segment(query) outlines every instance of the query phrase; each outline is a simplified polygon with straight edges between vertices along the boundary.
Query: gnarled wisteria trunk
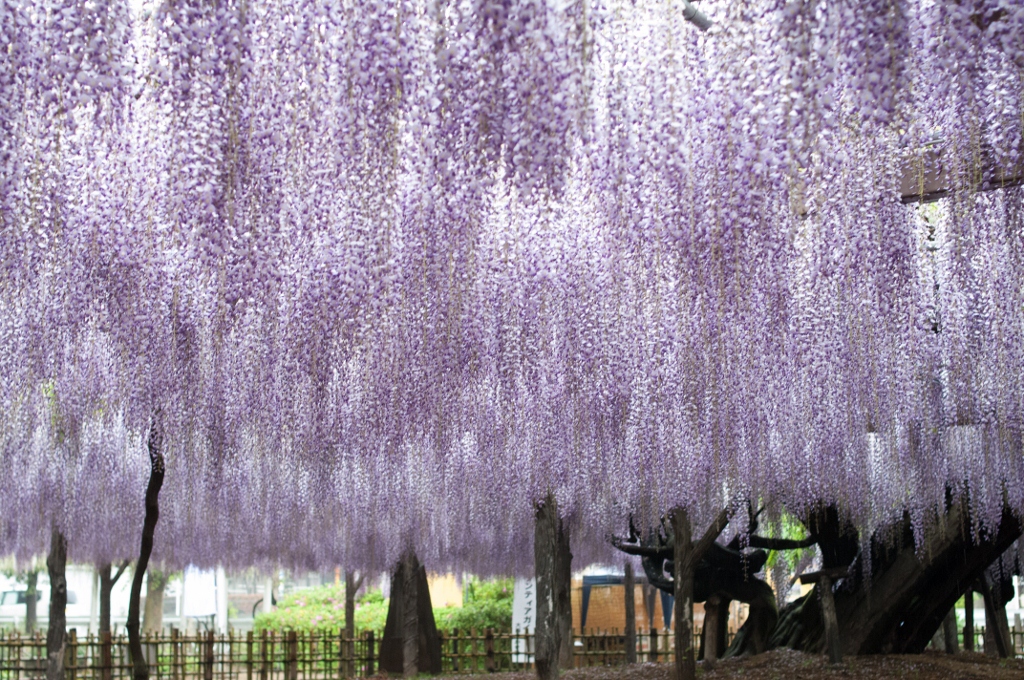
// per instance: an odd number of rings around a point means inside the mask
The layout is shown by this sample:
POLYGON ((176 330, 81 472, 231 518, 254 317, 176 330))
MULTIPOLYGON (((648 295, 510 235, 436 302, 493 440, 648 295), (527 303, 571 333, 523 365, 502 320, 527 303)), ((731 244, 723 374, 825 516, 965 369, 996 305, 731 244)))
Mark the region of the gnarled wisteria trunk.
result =
POLYGON ((555 561, 553 575, 554 597, 559 642, 558 649, 558 665, 560 669, 567 670, 574 667, 574 638, 573 634, 571 597, 572 577, 571 528, 568 519, 559 518, 556 534, 555 561))
POLYGON ((361 574, 357 575, 353 570, 347 569, 345 573, 345 622, 344 637, 348 641, 346 653, 350 661, 346 662, 347 666, 346 673, 352 677, 356 672, 355 661, 355 637, 356 633, 355 620, 355 614, 356 596, 363 583, 365 575, 361 574))
POLYGON ((755 575, 765 565, 765 549, 790 550, 817 546, 824 574, 836 584, 832 599, 838 626, 836 656, 877 653, 919 653, 946 622, 956 600, 973 584, 984 590, 984 583, 994 582, 993 568, 985 569, 996 560, 1005 582, 1014 568, 1015 556, 1006 552, 1022 534, 1021 521, 1007 508, 995 533, 981 534, 972 531, 971 502, 951 494, 943 514, 922 527, 914 527, 909 518, 876 528, 875 533, 862 539, 851 522, 833 505, 817 504, 802 518, 809 536, 798 540, 761 537, 754 532, 758 525, 754 514, 748 527, 750 534, 737 535, 726 545, 710 542, 695 558, 696 546, 687 530, 688 516, 684 510, 672 513, 673 533, 670 537, 655 531, 644 539, 631 529, 631 540, 612 540, 623 551, 640 556, 651 583, 677 595, 677 662, 680 674, 688 674, 686 606, 694 601, 705 601, 706 615, 701 657, 713 660, 723 648, 724 620, 715 620, 720 612, 724 617, 731 599, 749 603, 748 617, 723 656, 744 656, 783 646, 819 653, 826 649, 825 618, 818 584, 808 594, 778 611, 771 587, 755 575), (671 561, 673 579, 664 575, 671 561))
POLYGON ((145 496, 145 509, 140 551, 136 564, 130 593, 127 626, 132 667, 132 680, 149 680, 149 665, 143 653, 140 631, 140 604, 143 581, 153 548, 155 530, 159 517, 159 494, 165 477, 165 464, 163 452, 163 438, 158 414, 151 424, 147 445, 150 462, 150 474, 145 496))
POLYGON ((380 669, 391 674, 414 677, 420 673, 441 673, 441 653, 440 638, 436 627, 425 568, 419 561, 412 549, 406 549, 392 575, 390 600, 379 656, 380 669))
MULTIPOLYGON (((834 597, 843 654, 916 653, 923 651, 955 603, 972 583, 1021 536, 1021 522, 1011 512, 1006 512, 996 534, 983 538, 972 533, 970 516, 963 503, 952 504, 940 523, 927 529, 922 542, 916 541, 909 520, 895 527, 885 527, 874 537, 869 575, 862 570, 868 567, 863 555, 849 563, 851 576, 837 584, 834 597)), ((820 604, 816 591, 812 591, 784 609, 770 642, 770 646, 784 646, 811 652, 822 652, 825 643, 820 604)))
POLYGON ((535 505, 534 532, 534 571, 536 587, 536 620, 534 654, 537 673, 540 680, 551 680, 558 677, 559 669, 570 669, 573 664, 573 649, 571 591, 571 537, 569 519, 560 516, 557 500, 549 493, 544 499, 535 505))
POLYGON ((418 675, 420 663, 420 635, 419 604, 419 578, 420 564, 411 548, 403 558, 400 570, 402 586, 401 590, 393 590, 392 600, 401 601, 401 617, 399 618, 402 644, 402 675, 406 678, 413 678, 418 675))
POLYGON ((46 562, 50 585, 49 620, 46 641, 47 664, 46 669, 46 680, 64 680, 65 645, 66 641, 66 608, 68 596, 66 573, 67 557, 67 540, 63 533, 55 527, 51 530, 50 549, 46 562))

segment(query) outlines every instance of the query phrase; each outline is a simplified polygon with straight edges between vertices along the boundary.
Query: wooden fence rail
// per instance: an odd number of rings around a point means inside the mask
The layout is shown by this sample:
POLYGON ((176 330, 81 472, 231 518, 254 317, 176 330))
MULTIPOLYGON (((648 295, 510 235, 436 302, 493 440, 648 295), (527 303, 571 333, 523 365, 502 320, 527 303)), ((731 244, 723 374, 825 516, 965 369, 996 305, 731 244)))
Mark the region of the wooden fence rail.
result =
MULTIPOLYGON (((1016 625, 1009 630, 1012 647, 1015 656, 1019 658, 1024 658, 1024 627, 1016 625)), ((976 651, 982 651, 985 647, 986 628, 982 627, 975 627, 974 632, 973 649, 976 651)), ((958 640, 961 650, 965 645, 965 636, 968 630, 964 628, 959 631, 958 640)))
MULTIPOLYGON (((210 631, 187 635, 172 629, 169 634, 143 636, 143 649, 155 680, 340 680, 344 678, 374 676, 378 670, 379 638, 371 631, 351 639, 342 634, 310 633, 293 631, 216 635, 210 631)), ((460 631, 441 635, 442 667, 445 673, 480 673, 532 668, 533 634, 496 632, 490 629, 460 631)), ((66 649, 65 664, 68 680, 130 680, 132 670, 126 636, 79 636, 71 629, 66 649)), ((0 631, 0 680, 40 680, 45 677, 46 658, 45 639, 40 633, 30 636, 0 631)), ((574 636, 575 662, 578 667, 625 663, 625 637, 616 630, 590 630, 574 636)), ((656 630, 638 632, 638 661, 672 662, 671 633, 656 630)))
MULTIPOLYGON (((345 678, 374 676, 378 671, 379 637, 370 631, 351 639, 339 634, 287 631, 218 635, 208 632, 186 635, 172 629, 169 635, 145 636, 142 644, 154 680, 341 680, 345 678)), ((489 629, 461 631, 441 635, 443 673, 479 673, 532 668, 532 634, 495 632, 489 629)), ((125 636, 78 636, 72 628, 66 647, 65 664, 67 680, 130 680, 132 670, 125 636)), ((40 634, 29 636, 0 631, 0 680, 42 680, 45 676, 46 661, 45 638, 40 634)), ((625 637, 616 630, 590 630, 574 635, 575 666, 610 666, 625 663, 625 637)), ((637 632, 637 658, 639 662, 674 663, 673 638, 669 630, 650 630, 637 632)), ((1024 657, 1024 630, 1013 629, 1012 634, 1016 655, 1024 657)), ((976 630, 980 641, 985 631, 976 630)))

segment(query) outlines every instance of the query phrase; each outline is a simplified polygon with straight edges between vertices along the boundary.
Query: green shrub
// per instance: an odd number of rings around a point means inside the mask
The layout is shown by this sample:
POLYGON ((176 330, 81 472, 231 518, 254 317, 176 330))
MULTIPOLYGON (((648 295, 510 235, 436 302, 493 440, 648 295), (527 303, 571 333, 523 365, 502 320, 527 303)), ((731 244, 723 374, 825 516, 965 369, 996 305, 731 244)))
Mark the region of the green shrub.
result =
POLYGON ((439 630, 450 633, 454 629, 464 632, 469 632, 472 628, 481 631, 491 627, 497 632, 511 631, 512 613, 511 601, 476 601, 465 605, 461 608, 455 607, 438 608, 434 610, 436 624, 439 630))
MULTIPOLYGON (((324 586, 294 592, 282 598, 273 612, 257 614, 254 623, 255 630, 286 630, 326 632, 337 632, 345 627, 344 590, 343 586, 324 586)), ((465 603, 463 607, 434 608, 435 621, 439 630, 449 632, 454 629, 465 631, 492 628, 498 631, 511 631, 513 587, 512 579, 485 581, 469 579, 465 588, 465 603)), ((357 598, 355 621, 357 634, 371 629, 377 634, 382 634, 385 626, 389 602, 377 589, 369 591, 357 598)))
POLYGON ((387 616, 389 600, 385 598, 379 589, 373 589, 357 599, 355 616, 356 630, 360 632, 368 630, 372 630, 379 635, 383 633, 387 616))
MULTIPOLYGON (((298 631, 335 632, 342 630, 345 625, 345 603, 344 586, 323 586, 294 592, 282 598, 273 612, 257 614, 253 625, 256 631, 289 629, 298 631)), ((355 617, 356 630, 360 633, 367 630, 383 631, 388 605, 379 590, 373 590, 357 598, 355 617)))
POLYGON ((466 580, 464 591, 464 604, 469 604, 480 601, 487 602, 500 602, 507 601, 510 606, 513 598, 514 579, 497 579, 482 581, 471 577, 466 580))
POLYGON ((464 588, 464 605, 460 608, 454 607, 438 608, 434 610, 435 618, 438 629, 445 632, 450 632, 455 629, 467 632, 472 629, 479 631, 490 628, 500 631, 510 631, 512 620, 513 579, 498 579, 487 581, 481 581, 468 578, 464 588))

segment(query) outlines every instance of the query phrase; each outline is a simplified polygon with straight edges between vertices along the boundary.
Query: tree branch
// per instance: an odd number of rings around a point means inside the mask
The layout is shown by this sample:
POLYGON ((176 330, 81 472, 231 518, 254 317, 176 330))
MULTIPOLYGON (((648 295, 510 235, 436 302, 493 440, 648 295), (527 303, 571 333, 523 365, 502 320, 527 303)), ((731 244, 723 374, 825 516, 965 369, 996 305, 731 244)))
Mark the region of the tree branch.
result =
POLYGON ((159 411, 154 417, 149 436, 148 447, 151 465, 150 476, 145 495, 145 511, 140 553, 134 575, 130 594, 127 627, 129 638, 129 647, 132 664, 132 680, 149 680, 150 675, 147 661, 143 655, 140 633, 140 604, 142 583, 152 550, 155 530, 159 515, 158 495, 164 481, 165 467, 162 449, 163 445, 159 422, 159 411))
POLYGON ((724 530, 728 523, 728 508, 723 508, 704 534, 693 546, 694 563, 698 562, 703 555, 709 549, 711 545, 724 530))
POLYGON ((658 548, 647 546, 640 544, 633 544, 627 543, 612 535, 609 540, 613 547, 627 554, 639 556, 666 557, 671 556, 671 549, 665 548, 658 548))
POLYGON ((772 550, 789 550, 800 549, 809 547, 817 542, 817 538, 810 536, 801 540, 773 538, 751 535, 748 540, 748 546, 752 548, 758 548, 772 550))
POLYGON ((132 560, 124 560, 116 572, 112 577, 110 581, 111 586, 113 586, 125 571, 130 564, 132 560))

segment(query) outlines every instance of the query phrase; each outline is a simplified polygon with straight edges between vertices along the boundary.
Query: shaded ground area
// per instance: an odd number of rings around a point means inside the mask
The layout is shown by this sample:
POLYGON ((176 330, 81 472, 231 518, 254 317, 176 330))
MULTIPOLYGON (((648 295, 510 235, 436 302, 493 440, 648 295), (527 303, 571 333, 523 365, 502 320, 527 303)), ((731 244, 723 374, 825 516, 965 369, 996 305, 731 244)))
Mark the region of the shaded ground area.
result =
MULTIPOLYGON (((742 660, 733 659, 718 662, 715 668, 710 670, 698 662, 698 676, 712 680, 730 680, 737 678, 764 680, 787 680, 791 678, 805 680, 832 679, 874 680, 888 678, 904 678, 915 680, 1024 680, 1024 659, 995 660, 978 653, 951 655, 933 652, 917 655, 875 655, 848 658, 841 666, 829 667, 823 655, 813 655, 790 650, 775 650, 742 660)), ((633 666, 592 667, 563 672, 564 680, 673 680, 673 667, 668 664, 638 664, 633 666)), ((485 676, 488 680, 534 680, 537 676, 531 672, 489 674, 485 676)), ((464 680, 469 676, 447 676, 464 680)))

